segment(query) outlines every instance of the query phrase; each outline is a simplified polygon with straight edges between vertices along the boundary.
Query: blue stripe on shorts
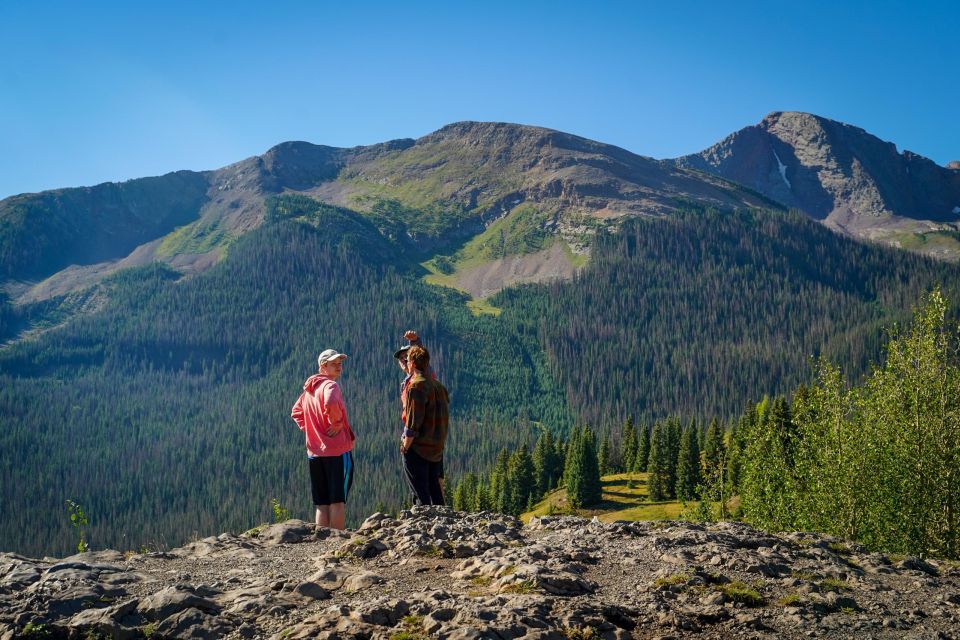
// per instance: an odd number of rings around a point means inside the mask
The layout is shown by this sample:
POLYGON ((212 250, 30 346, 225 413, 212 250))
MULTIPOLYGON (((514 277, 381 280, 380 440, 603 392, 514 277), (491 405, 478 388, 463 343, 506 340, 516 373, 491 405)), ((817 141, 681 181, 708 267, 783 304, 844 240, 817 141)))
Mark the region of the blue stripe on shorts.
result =
POLYGON ((342 454, 344 473, 344 479, 343 492, 345 501, 346 501, 348 490, 350 486, 350 482, 352 471, 352 456, 350 451, 346 453, 342 454))

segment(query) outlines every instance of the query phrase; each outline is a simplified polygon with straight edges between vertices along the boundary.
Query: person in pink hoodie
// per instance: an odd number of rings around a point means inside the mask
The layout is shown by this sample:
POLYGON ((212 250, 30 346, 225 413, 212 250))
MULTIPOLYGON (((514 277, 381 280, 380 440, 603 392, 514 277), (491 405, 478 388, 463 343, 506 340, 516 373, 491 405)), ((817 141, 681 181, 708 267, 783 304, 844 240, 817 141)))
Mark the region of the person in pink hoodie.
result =
POLYGON ((305 435, 313 501, 316 508, 316 526, 343 529, 345 525, 345 506, 353 478, 353 464, 352 451, 355 438, 350 426, 339 386, 336 382, 342 373, 343 361, 347 356, 332 349, 327 349, 318 356, 319 373, 311 376, 305 381, 302 393, 292 408, 291 416, 305 435))

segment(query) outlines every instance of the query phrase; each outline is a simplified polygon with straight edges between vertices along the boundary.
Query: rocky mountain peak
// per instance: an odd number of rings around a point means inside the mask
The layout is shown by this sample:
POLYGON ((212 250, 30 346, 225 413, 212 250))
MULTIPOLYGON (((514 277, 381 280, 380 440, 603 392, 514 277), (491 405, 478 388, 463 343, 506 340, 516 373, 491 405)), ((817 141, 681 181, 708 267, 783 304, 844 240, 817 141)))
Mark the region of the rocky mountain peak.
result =
POLYGON ((960 220, 955 210, 960 204, 960 180, 956 173, 912 152, 899 153, 895 144, 880 139, 858 127, 808 113, 779 111, 770 113, 757 124, 742 129, 700 153, 676 159, 678 165, 716 174, 743 184, 789 207, 797 208, 837 230, 854 236, 882 240, 908 233, 953 230, 960 220))
POLYGON ((318 530, 298 519, 242 533, 208 537, 173 550, 134 554, 115 551, 89 552, 63 559, 35 559, 0 553, 0 638, 25 636, 29 630, 42 629, 52 637, 126 637, 349 638, 585 638, 622 639, 661 636, 728 637, 764 633, 771 637, 797 637, 801 632, 821 638, 843 638, 862 633, 878 637, 949 637, 960 623, 960 568, 909 557, 898 562, 846 541, 811 533, 767 534, 740 523, 620 522, 608 524, 572 517, 537 517, 524 527, 517 519, 490 512, 467 514, 436 507, 416 507, 396 517, 375 513, 353 532, 318 530))

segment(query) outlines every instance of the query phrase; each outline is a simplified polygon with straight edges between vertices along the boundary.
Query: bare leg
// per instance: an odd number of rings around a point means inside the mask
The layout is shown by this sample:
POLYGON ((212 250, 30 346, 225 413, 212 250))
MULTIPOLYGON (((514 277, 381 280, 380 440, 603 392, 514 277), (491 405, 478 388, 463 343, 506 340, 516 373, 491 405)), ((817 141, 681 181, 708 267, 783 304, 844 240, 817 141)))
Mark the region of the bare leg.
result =
POLYGON ((331 507, 326 505, 316 507, 316 527, 330 527, 331 507))
POLYGON ((341 530, 345 528, 345 503, 333 503, 329 507, 329 526, 334 529, 339 529, 341 530))

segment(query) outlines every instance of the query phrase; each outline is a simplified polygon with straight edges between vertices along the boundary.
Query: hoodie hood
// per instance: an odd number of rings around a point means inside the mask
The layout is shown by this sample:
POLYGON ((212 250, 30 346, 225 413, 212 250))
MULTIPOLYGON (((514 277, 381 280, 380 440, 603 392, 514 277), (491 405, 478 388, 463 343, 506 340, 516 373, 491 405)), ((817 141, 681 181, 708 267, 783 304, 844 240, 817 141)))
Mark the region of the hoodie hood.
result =
POLYGON ((305 392, 312 395, 317 388, 325 381, 332 380, 330 377, 322 374, 314 374, 305 381, 303 388, 305 392))

